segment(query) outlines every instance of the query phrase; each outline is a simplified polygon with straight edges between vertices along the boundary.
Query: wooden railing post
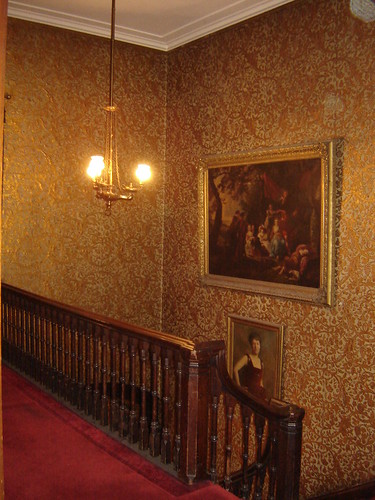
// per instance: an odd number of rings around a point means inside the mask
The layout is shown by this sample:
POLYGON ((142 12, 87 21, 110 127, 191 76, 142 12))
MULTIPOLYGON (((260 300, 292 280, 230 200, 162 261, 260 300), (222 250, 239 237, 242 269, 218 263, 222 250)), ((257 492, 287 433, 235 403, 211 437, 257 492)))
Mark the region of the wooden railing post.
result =
POLYGON ((183 356, 182 365, 182 391, 184 398, 181 414, 181 466, 179 473, 179 477, 191 484, 196 480, 202 479, 207 477, 208 438, 208 410, 210 402, 210 365, 212 360, 221 350, 225 349, 225 344, 221 341, 212 341, 199 344, 196 349, 190 352, 187 358, 183 356))
POLYGON ((184 357, 182 363, 182 389, 185 396, 184 404, 181 411, 182 415, 181 436, 181 445, 180 466, 179 477, 192 485, 197 475, 197 437, 198 431, 197 427, 198 417, 198 398, 199 376, 199 365, 196 351, 192 351, 188 357, 184 357))
POLYGON ((299 487, 301 460, 302 436, 302 420, 305 412, 300 408, 291 405, 289 411, 289 418, 281 421, 278 434, 277 487, 276 500, 298 500, 299 496, 299 487))

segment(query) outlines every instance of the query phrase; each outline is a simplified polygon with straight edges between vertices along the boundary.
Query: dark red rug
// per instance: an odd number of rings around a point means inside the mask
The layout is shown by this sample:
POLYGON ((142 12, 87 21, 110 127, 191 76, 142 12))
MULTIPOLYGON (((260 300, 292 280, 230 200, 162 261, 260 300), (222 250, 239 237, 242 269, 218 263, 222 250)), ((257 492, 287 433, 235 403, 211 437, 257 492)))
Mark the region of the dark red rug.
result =
POLYGON ((125 499, 171 499, 192 500, 235 499, 233 495, 207 481, 190 487, 148 461, 121 443, 113 439, 85 421, 51 397, 7 367, 3 367, 3 414, 5 497, 10 500, 42 499, 90 499, 94 500, 125 499))

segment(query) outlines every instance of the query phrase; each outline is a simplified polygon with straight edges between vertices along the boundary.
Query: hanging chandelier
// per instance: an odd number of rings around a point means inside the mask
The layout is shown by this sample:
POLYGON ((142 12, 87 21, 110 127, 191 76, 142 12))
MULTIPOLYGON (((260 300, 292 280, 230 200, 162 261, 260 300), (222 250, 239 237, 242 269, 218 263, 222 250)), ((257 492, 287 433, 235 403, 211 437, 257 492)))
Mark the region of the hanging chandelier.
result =
POLYGON ((138 180, 136 186, 131 182, 128 184, 121 184, 118 163, 117 145, 116 138, 116 107, 113 101, 114 66, 115 26, 115 0, 112 0, 111 31, 110 48, 109 100, 108 98, 108 104, 105 108, 106 114, 106 128, 105 151, 104 157, 97 155, 92 157, 88 168, 87 173, 92 179, 96 197, 105 201, 107 214, 111 214, 111 207, 113 202, 120 200, 132 200, 134 195, 151 176, 151 171, 149 165, 143 164, 139 164, 135 174, 138 180))

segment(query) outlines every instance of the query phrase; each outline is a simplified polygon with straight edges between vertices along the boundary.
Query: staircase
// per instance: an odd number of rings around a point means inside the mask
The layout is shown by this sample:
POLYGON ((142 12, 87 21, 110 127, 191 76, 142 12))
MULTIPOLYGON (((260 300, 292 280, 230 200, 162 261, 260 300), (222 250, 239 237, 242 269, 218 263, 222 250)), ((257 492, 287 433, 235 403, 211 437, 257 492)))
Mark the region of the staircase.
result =
POLYGON ((283 401, 258 399, 239 387, 228 374, 224 341, 214 341, 197 344, 181 338, 92 314, 3 284, 2 289, 2 346, 4 361, 31 378, 101 427, 117 434, 119 439, 147 454, 162 465, 172 467, 177 477, 188 485, 208 479, 241 498, 298 499, 300 471, 303 409, 283 401))

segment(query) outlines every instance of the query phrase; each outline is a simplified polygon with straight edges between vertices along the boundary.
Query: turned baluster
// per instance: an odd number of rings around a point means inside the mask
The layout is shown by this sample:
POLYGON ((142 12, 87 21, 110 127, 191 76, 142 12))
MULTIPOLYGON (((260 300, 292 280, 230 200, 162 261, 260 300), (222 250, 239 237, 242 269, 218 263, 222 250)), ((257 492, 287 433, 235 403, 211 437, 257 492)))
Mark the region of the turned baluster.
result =
POLYGON ((102 389, 101 404, 100 423, 104 426, 108 425, 109 404, 107 391, 108 373, 108 340, 109 334, 108 329, 105 328, 102 337, 102 357, 101 361, 102 389))
POLYGON ((11 305, 10 300, 11 300, 9 292, 7 296, 6 311, 5 317, 6 319, 6 328, 7 350, 7 359, 10 363, 11 362, 12 356, 11 335, 11 310, 12 312, 11 305))
POLYGON ((9 343, 8 322, 8 301, 7 303, 8 298, 7 293, 3 291, 2 310, 2 354, 4 359, 8 361, 9 361, 9 343))
POLYGON ((161 459, 163 463, 167 464, 171 462, 171 444, 170 421, 170 413, 169 409, 170 399, 170 372, 171 352, 168 350, 162 354, 162 370, 163 374, 162 381, 162 395, 163 417, 162 431, 161 448, 161 459))
POLYGON ((115 332, 111 332, 110 343, 110 371, 111 391, 110 414, 110 430, 115 432, 118 428, 119 422, 119 407, 117 395, 117 354, 118 336, 115 332))
POLYGON ((2 356, 3 360, 7 360, 7 339, 6 318, 6 295, 3 290, 2 294, 1 309, 1 331, 2 339, 1 337, 2 347, 2 356))
POLYGON ((24 339, 25 341, 24 330, 24 322, 22 302, 22 297, 19 297, 17 306, 18 310, 17 318, 18 322, 17 329, 18 327, 18 336, 19 342, 18 340, 19 350, 19 369, 24 372, 25 358, 25 346, 24 339))
POLYGON ((73 316, 70 322, 70 361, 71 373, 70 377, 69 400, 72 405, 77 405, 77 395, 78 391, 77 384, 77 336, 78 322, 77 317, 73 316))
POLYGON ((99 381, 100 377, 99 370, 99 359, 100 341, 100 337, 101 331, 99 326, 95 325, 93 336, 93 418, 97 421, 100 417, 100 398, 99 381))
POLYGON ((11 344, 12 342, 11 315, 12 313, 10 292, 9 294, 8 292, 7 297, 6 312, 5 316, 6 320, 6 327, 7 349, 7 359, 10 363, 12 359, 12 346, 11 344))
POLYGON ((137 420, 136 405, 136 354, 138 342, 137 339, 131 338, 129 345, 129 358, 130 380, 130 402, 129 425, 129 433, 128 438, 130 443, 136 443, 138 440, 138 434, 139 428, 137 420))
POLYGON ((86 329, 85 334, 85 399, 84 406, 85 414, 88 415, 93 412, 93 405, 92 382, 91 373, 92 367, 91 361, 93 353, 92 354, 93 347, 91 342, 93 330, 93 326, 91 322, 89 322, 86 329))
POLYGON ((12 337, 12 350, 13 356, 12 354, 13 364, 14 366, 18 366, 18 340, 17 319, 17 311, 16 302, 17 298, 14 294, 12 300, 12 313, 11 317, 12 337))
POLYGON ((217 483, 218 476, 217 475, 217 452, 218 434, 217 430, 218 426, 218 417, 219 397, 213 394, 211 404, 211 426, 210 449, 210 479, 213 483, 217 483))
POLYGON ((180 358, 180 353, 176 351, 175 356, 175 421, 175 433, 174 446, 173 459, 174 469, 179 472, 180 468, 180 463, 181 459, 180 455, 181 451, 181 422, 182 400, 182 362, 180 358))
POLYGON ((264 467, 262 467, 262 443, 265 421, 263 417, 256 414, 255 413, 254 420, 256 431, 256 475, 254 496, 254 500, 262 500, 262 491, 264 482, 265 472, 266 472, 264 467))
POLYGON ((78 324, 78 353, 77 358, 78 372, 77 395, 77 404, 78 410, 84 410, 84 367, 85 369, 84 362, 84 333, 86 325, 84 319, 79 319, 78 324))
POLYGON ((24 315, 23 302, 22 297, 19 297, 18 308, 18 321, 19 337, 20 359, 20 369, 23 373, 25 370, 25 342, 24 319, 24 315))
POLYGON ((65 400, 69 400, 70 388, 70 352, 69 348, 70 342, 70 317, 67 313, 64 316, 64 387, 63 394, 65 400))
POLYGON ((144 450, 148 449, 148 441, 149 437, 148 428, 147 418, 146 403, 146 361, 148 357, 149 344, 146 342, 141 342, 139 347, 140 367, 140 385, 141 403, 141 407, 139 429, 139 449, 144 450))
POLYGON ((12 365, 16 366, 17 360, 17 340, 16 321, 15 300, 15 296, 16 295, 12 294, 11 299, 10 306, 11 304, 10 315, 10 319, 11 341, 11 361, 12 365))
POLYGON ((51 312, 52 334, 52 359, 51 382, 51 386, 52 392, 56 393, 58 390, 58 346, 57 333, 58 329, 57 324, 57 310, 53 308, 51 312))
POLYGON ((158 415, 158 389, 160 354, 160 347, 153 345, 151 347, 151 385, 152 407, 152 414, 150 430, 150 439, 149 437, 150 445, 150 455, 155 457, 160 455, 161 445, 160 427, 158 415))
POLYGON ((120 375, 119 379, 120 387, 120 413, 119 432, 119 436, 122 438, 128 434, 129 428, 129 411, 126 412, 126 355, 127 341, 127 337, 121 335, 120 352, 120 375))
POLYGON ((271 424, 269 429, 271 444, 271 455, 269 469, 269 479, 268 496, 268 500, 274 500, 275 498, 276 475, 277 471, 277 456, 278 452, 277 441, 277 429, 275 425, 271 424))
POLYGON ((14 365, 16 357, 15 355, 14 334, 13 310, 13 294, 10 294, 9 298, 8 311, 8 315, 9 345, 9 359, 12 365, 13 363, 14 365))
POLYGON ((20 371, 24 371, 25 346, 24 341, 25 340, 24 336, 24 332, 23 327, 24 329, 23 318, 23 301, 21 296, 18 296, 16 303, 16 309, 17 339, 18 359, 18 363, 19 363, 18 367, 20 371))
POLYGON ((36 341, 35 337, 36 331, 35 308, 35 305, 32 301, 29 304, 29 314, 30 336, 30 376, 34 378, 36 377, 36 341))
POLYGON ((241 411, 242 409, 243 442, 242 465, 242 469, 241 494, 241 499, 248 499, 250 492, 250 488, 247 471, 248 467, 249 456, 248 452, 249 444, 249 434, 251 414, 252 413, 250 409, 246 407, 242 406, 241 411))
POLYGON ((218 479, 217 466, 217 456, 218 434, 218 411, 219 407, 220 395, 222 391, 222 387, 217 375, 217 371, 216 367, 214 363, 212 363, 210 369, 210 389, 211 425, 210 448, 210 479, 213 483, 217 483, 218 479))
POLYGON ((64 342, 63 321, 64 319, 62 311, 58 311, 57 316, 58 327, 57 325, 58 344, 57 353, 58 353, 57 360, 58 377, 57 379, 58 383, 57 388, 59 397, 63 397, 64 391, 64 342))
POLYGON ((10 293, 9 292, 8 303, 8 334, 9 354, 9 361, 12 365, 13 363, 13 316, 12 297, 10 293))
POLYGON ((18 366, 18 357, 19 352, 18 345, 18 339, 17 318, 17 305, 16 307, 17 300, 17 296, 13 294, 12 301, 12 336, 13 358, 13 362, 14 366, 18 366))
POLYGON ((52 389, 52 367, 51 358, 52 336, 52 332, 51 311, 47 306, 45 309, 45 331, 46 345, 45 374, 46 386, 50 389, 52 389))
POLYGON ((45 317, 46 313, 46 309, 44 305, 41 305, 39 309, 40 317, 39 316, 40 330, 40 338, 41 372, 41 380, 42 384, 47 386, 47 365, 46 352, 46 348, 47 340, 46 342, 47 335, 46 322, 45 317))
POLYGON ((231 475, 232 445, 232 436, 233 418, 234 406, 235 402, 232 397, 227 394, 225 398, 226 418, 225 445, 225 463, 224 482, 224 486, 227 491, 230 491, 231 487, 231 475))
POLYGON ((26 370, 27 348, 26 342, 25 321, 25 311, 24 300, 21 296, 20 299, 19 303, 20 311, 20 334, 21 356, 21 369, 24 373, 26 370))
POLYGON ((15 365, 16 361, 15 346, 15 334, 13 316, 13 309, 14 311, 13 302, 13 293, 9 298, 9 343, 10 347, 9 352, 10 356, 9 357, 11 365, 15 365))
POLYGON ((15 321, 16 353, 16 365, 18 369, 22 370, 22 342, 21 325, 20 302, 20 297, 16 294, 15 301, 15 316, 14 314, 15 321))
POLYGON ((28 304, 26 299, 25 297, 23 301, 24 317, 25 339, 25 373, 30 376, 30 328, 29 315, 28 304))
POLYGON ((10 293, 7 294, 6 315, 6 319, 7 339, 7 343, 8 347, 7 352, 7 358, 10 363, 12 362, 12 345, 11 347, 12 339, 12 335, 11 316, 12 312, 11 303, 11 298, 10 293))
POLYGON ((42 373, 41 364, 41 334, 40 311, 40 307, 38 303, 36 303, 34 313, 35 311, 35 353, 36 365, 35 378, 38 383, 42 381, 41 377, 42 373))

